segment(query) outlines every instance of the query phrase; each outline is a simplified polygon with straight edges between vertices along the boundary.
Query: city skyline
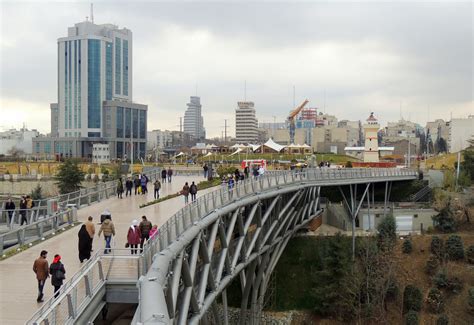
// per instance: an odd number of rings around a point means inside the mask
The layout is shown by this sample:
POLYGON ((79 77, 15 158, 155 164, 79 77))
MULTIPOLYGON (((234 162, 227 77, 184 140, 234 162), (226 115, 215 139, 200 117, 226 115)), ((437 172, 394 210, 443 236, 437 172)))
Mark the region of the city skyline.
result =
MULTIPOLYGON (((107 1, 95 2, 95 23, 114 23, 134 31, 134 97, 149 104, 149 129, 178 129, 179 117, 183 117, 189 95, 201 96, 205 127, 210 137, 220 136, 224 118, 230 121, 229 134, 235 133, 235 103, 247 99, 256 103, 258 121, 284 120, 293 105, 293 86, 296 87, 296 104, 307 97, 311 106, 316 106, 341 119, 361 120, 374 110, 384 126, 388 120, 398 120, 401 116, 423 125, 438 118, 463 117, 474 113, 472 93, 472 4, 423 3, 345 4, 280 4, 248 3, 244 5, 215 3, 142 3, 135 5, 121 2, 120 6, 107 6, 107 1), (450 24, 440 24, 441 19, 450 24)), ((8 3, 2 3, 1 58, 1 100, 3 127, 20 127, 24 123, 45 133, 49 131, 49 106, 57 96, 57 39, 62 37, 66 28, 85 19, 89 14, 89 3, 8 3), (30 44, 36 51, 24 51, 24 44, 30 44), (44 20, 45 15, 54 15, 56 19, 44 20)))

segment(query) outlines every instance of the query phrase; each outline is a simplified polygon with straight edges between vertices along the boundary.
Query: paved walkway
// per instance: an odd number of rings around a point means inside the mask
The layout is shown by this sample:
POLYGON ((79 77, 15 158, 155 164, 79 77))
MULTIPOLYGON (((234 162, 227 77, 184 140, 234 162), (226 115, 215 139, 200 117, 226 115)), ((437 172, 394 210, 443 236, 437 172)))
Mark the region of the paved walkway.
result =
MULTIPOLYGON (((78 271, 81 265, 78 258, 77 239, 77 233, 80 228, 75 227, 40 244, 19 254, 0 262, 0 324, 23 324, 36 310, 40 305, 36 303, 37 291, 37 283, 32 267, 34 260, 39 256, 39 252, 44 249, 48 251, 48 262, 52 261, 54 254, 60 254, 66 269, 66 278, 69 278, 78 271)), ((102 211, 109 209, 116 229, 115 248, 124 248, 128 229, 133 219, 140 220, 143 214, 154 224, 161 225, 184 205, 184 200, 182 196, 165 201, 139 210, 139 205, 153 199, 152 184, 148 196, 140 195, 121 199, 113 198, 78 210, 78 221, 85 221, 89 215, 94 216, 94 222, 99 222, 102 211)), ((198 183, 203 177, 195 176, 178 176, 173 178, 173 182, 163 184, 159 196, 164 196, 180 191, 185 181, 198 183)), ((103 235, 100 239, 96 236, 93 243, 94 252, 104 247, 103 235)), ((52 296, 53 288, 49 278, 44 291, 46 300, 52 296)), ((208 189, 199 192, 198 196, 213 190, 208 189)), ((96 225, 96 234, 101 226, 96 225)))

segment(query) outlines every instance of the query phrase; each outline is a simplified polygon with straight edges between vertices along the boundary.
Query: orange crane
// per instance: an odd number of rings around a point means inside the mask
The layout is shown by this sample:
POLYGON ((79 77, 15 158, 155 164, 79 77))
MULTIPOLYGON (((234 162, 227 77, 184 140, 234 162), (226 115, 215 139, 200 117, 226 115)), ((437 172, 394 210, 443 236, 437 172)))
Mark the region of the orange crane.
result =
POLYGON ((297 107, 291 111, 288 117, 289 125, 290 140, 290 144, 292 144, 294 143, 295 133, 295 118, 306 105, 309 101, 306 99, 297 107))

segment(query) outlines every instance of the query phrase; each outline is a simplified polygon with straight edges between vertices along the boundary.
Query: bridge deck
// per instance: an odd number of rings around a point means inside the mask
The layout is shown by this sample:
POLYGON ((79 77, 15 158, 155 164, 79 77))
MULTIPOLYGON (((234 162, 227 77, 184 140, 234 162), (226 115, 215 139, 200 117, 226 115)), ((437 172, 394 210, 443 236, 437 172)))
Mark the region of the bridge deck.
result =
MULTIPOLYGON (((68 278, 78 271, 81 265, 78 259, 77 242, 77 232, 80 228, 76 227, 75 229, 69 230, 17 255, 0 262, 0 324, 22 324, 29 319, 40 305, 36 303, 37 289, 37 283, 32 268, 33 262, 38 256, 40 251, 44 249, 49 252, 48 257, 50 263, 55 253, 60 254, 66 269, 68 278)), ((146 196, 136 196, 120 199, 115 198, 78 210, 78 217, 79 221, 85 221, 89 215, 93 215, 95 223, 99 220, 99 216, 104 209, 109 209, 116 228, 116 248, 124 248, 127 229, 134 218, 138 220, 145 214, 151 222, 160 225, 184 205, 183 198, 179 197, 165 201, 139 210, 139 205, 154 198, 152 190, 146 196)), ((181 189, 185 181, 201 181, 202 177, 196 176, 175 176, 171 184, 162 184, 161 196, 175 193, 181 189)), ((48 278, 45 288, 45 300, 52 296, 53 288, 48 278)), ((97 250, 104 247, 103 237, 99 239, 95 237, 92 249, 97 250)), ((210 191, 209 189, 198 193, 198 196, 210 191)), ((96 232, 98 232, 100 225, 96 225, 96 232)), ((153 189, 150 183, 149 189, 153 189)))

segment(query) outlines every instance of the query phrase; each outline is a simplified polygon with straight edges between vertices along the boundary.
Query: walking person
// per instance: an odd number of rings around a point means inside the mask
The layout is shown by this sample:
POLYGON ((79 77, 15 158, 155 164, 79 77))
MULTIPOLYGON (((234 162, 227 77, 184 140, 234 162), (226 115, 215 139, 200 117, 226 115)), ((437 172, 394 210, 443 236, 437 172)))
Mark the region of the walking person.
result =
POLYGON ((66 271, 63 264, 61 262, 61 256, 57 254, 54 257, 53 262, 50 266, 49 271, 50 276, 51 274, 51 280, 52 284, 54 287, 54 298, 57 298, 59 296, 59 292, 60 288, 62 285, 65 278, 66 271))
POLYGON ((83 224, 80 229, 78 233, 78 243, 79 259, 81 264, 85 260, 89 260, 91 256, 92 244, 92 239, 87 230, 87 225, 83 224))
POLYGON ((162 184, 166 183, 167 175, 167 171, 164 167, 162 171, 161 172, 162 183, 164 183, 162 184))
POLYGON ((39 257, 34 261, 33 267, 33 271, 36 275, 36 276, 38 283, 38 293, 37 302, 43 302, 43 295, 44 297, 43 291, 45 282, 49 275, 49 268, 47 258, 47 253, 49 253, 45 250, 42 250, 39 257))
POLYGON ((247 165, 244 169, 245 180, 246 179, 249 177, 249 168, 247 165))
POLYGON ((194 181, 193 181, 189 189, 190 195, 191 193, 191 198, 192 202, 195 202, 196 201, 196 197, 197 191, 198 191, 197 186, 194 181))
POLYGON ((137 195, 137 192, 139 188, 141 188, 140 178, 139 180, 138 176, 136 176, 134 180, 134 190, 135 188, 134 194, 137 195))
POLYGON ((141 191, 144 196, 148 191, 147 190, 147 181, 148 181, 146 176, 144 175, 142 175, 141 180, 141 189, 142 189, 141 191))
POLYGON ((126 189, 126 198, 130 193, 130 197, 132 194, 133 183, 132 180, 129 178, 127 178, 125 185, 126 189))
POLYGON ((153 240, 158 234, 158 227, 155 223, 150 231, 149 236, 150 237, 149 240, 153 240))
POLYGON ((127 242, 128 248, 129 246, 131 250, 131 254, 137 254, 138 248, 138 244, 140 243, 141 237, 140 229, 138 226, 138 222, 137 220, 133 220, 131 225, 128 230, 127 237, 127 242))
POLYGON ((146 216, 142 216, 142 220, 139 225, 139 227, 141 235, 141 239, 140 243, 141 253, 143 250, 143 248, 145 241, 149 240, 150 234, 150 232, 152 228, 152 223, 149 221, 148 221, 146 216))
POLYGON ((159 178, 157 178, 154 183, 154 200, 159 199, 159 192, 161 188, 161 184, 159 180, 157 179, 159 178))
POLYGON ((184 197, 185 204, 187 204, 189 202, 189 198, 190 188, 188 184, 188 182, 187 181, 183 187, 181 192, 184 197))
POLYGON ((123 187, 122 179, 120 179, 118 180, 117 189, 117 197, 121 199, 123 198, 122 195, 124 190, 123 187))
POLYGON ((204 164, 203 168, 204 174, 204 178, 208 178, 208 168, 207 164, 204 164))
POLYGON ((20 211, 19 211, 21 218, 20 226, 21 226, 25 223, 28 224, 26 215, 27 211, 27 203, 25 195, 24 197, 23 195, 20 201, 19 208, 20 206, 20 211))
POLYGON ((111 252, 111 244, 112 236, 115 236, 115 228, 113 223, 110 218, 110 216, 107 216, 101 225, 101 227, 98 234, 99 238, 102 232, 104 233, 105 245, 104 254, 107 254, 111 252))
POLYGON ((228 181, 228 188, 229 192, 229 196, 231 199, 233 195, 234 181, 233 175, 232 177, 231 175, 228 181))
POLYGON ((87 231, 89 236, 91 239, 91 252, 92 250, 92 244, 95 233, 95 226, 93 222, 93 217, 91 216, 89 216, 87 221, 85 223, 86 231, 87 231))
POLYGON ((170 183, 171 183, 173 172, 170 166, 167 171, 168 181, 170 183))
POLYGON ((8 217, 8 221, 10 225, 12 219, 15 208, 15 204, 12 200, 10 196, 5 204, 5 210, 7 211, 8 217))

